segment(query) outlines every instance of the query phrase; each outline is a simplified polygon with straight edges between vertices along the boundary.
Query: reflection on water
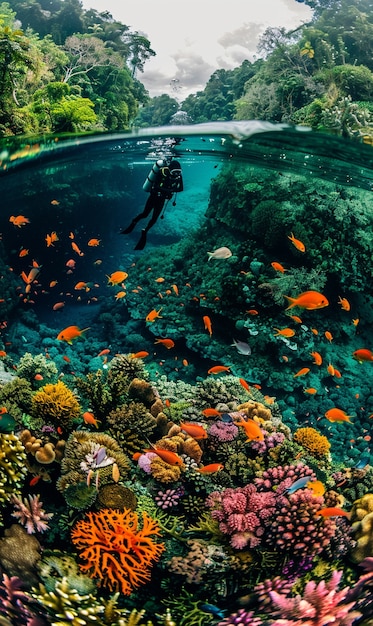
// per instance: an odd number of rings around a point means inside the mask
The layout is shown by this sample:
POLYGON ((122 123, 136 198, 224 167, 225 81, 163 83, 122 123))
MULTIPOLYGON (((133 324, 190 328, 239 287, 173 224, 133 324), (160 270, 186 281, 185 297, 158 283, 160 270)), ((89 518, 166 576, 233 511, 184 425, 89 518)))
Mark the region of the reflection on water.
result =
MULTIPOLYGON (((337 505, 349 510, 356 498, 372 491, 370 444, 372 405, 372 224, 373 153, 370 147, 292 127, 259 122, 242 122, 142 130, 136 133, 60 139, 6 140, 1 148, 1 262, 2 284, 0 317, 3 385, 17 377, 30 381, 30 394, 60 380, 78 395, 81 407, 72 422, 62 424, 66 440, 76 428, 95 432, 94 423, 81 416, 90 413, 130 456, 167 435, 167 426, 153 425, 142 441, 132 423, 130 430, 138 445, 124 444, 110 414, 132 398, 150 408, 139 391, 118 393, 106 406, 98 380, 116 371, 118 358, 124 358, 121 371, 150 381, 162 403, 166 422, 180 433, 180 422, 197 422, 209 435, 201 445, 201 455, 182 450, 197 465, 221 464, 199 484, 191 469, 166 480, 133 467, 128 478, 151 497, 169 487, 179 491, 180 504, 171 510, 196 525, 204 499, 216 489, 239 488, 260 478, 264 470, 301 462, 307 465, 311 482, 320 480, 325 490, 337 492, 338 496, 320 496, 319 508, 337 505), (144 250, 135 249, 146 220, 125 235, 120 232, 143 210, 148 194, 141 188, 155 161, 174 158, 181 162, 184 190, 165 202, 163 213, 149 232, 144 250), (238 405, 250 401, 263 409, 245 413, 265 440, 257 442, 248 425, 241 429, 238 405), (360 467, 360 488, 344 468, 360 467)), ((188 578, 190 596, 201 602, 214 600, 228 612, 239 609, 236 598, 275 572, 280 575, 290 554, 279 552, 280 541, 263 520, 264 541, 239 537, 225 529, 211 544, 231 553, 236 565, 223 569, 227 585, 224 593, 219 586, 222 571, 213 560, 211 581, 203 568, 198 572, 199 588, 188 578), (249 546, 254 565, 238 564, 237 553, 249 546), (267 569, 259 560, 271 552, 274 567, 267 569)), ((172 604, 168 596, 175 574, 181 598, 184 581, 182 563, 169 565, 172 551, 188 560, 184 541, 201 539, 207 547, 212 534, 201 529, 194 536, 191 530, 178 542, 166 535, 167 558, 160 558, 161 587, 148 590, 150 616, 169 607, 180 626, 189 602, 172 604)), ((37 438, 52 420, 34 409, 31 395, 28 404, 14 408, 17 431, 27 426, 37 438)), ((342 517, 328 518, 324 529, 335 550, 346 523, 342 517)), ((211 609, 199 614, 200 624, 216 623, 222 616, 211 609)), ((327 548, 304 553, 311 562, 332 558, 327 548)), ((139 591, 127 608, 142 608, 145 596, 139 591)), ((60 486, 48 504, 57 508, 65 493, 60 486)), ((60 468, 53 460, 52 484, 59 480, 60 468)), ((0 389, 0 401, 10 415, 6 393, 0 389)), ((63 551, 73 551, 65 529, 63 551)), ((99 494, 100 472, 92 473, 99 494)), ((348 561, 350 546, 340 551, 348 561)), ((51 539, 48 546, 54 550, 58 545, 51 539)), ((88 503, 81 510, 97 510, 88 503)), ((299 562, 294 577, 301 577, 299 562)), ((116 582, 109 590, 121 589, 116 582)))

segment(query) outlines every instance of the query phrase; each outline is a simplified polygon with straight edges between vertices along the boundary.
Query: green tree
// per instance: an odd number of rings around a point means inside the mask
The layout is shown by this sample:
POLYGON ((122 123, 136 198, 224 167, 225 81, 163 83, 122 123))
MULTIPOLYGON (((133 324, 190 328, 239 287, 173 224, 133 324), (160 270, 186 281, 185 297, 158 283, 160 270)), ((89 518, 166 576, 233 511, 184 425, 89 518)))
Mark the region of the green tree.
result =
POLYGON ((171 118, 179 110, 179 105, 177 101, 166 94, 161 95, 151 99, 148 105, 139 111, 138 115, 134 121, 134 126, 146 127, 170 124, 171 118))

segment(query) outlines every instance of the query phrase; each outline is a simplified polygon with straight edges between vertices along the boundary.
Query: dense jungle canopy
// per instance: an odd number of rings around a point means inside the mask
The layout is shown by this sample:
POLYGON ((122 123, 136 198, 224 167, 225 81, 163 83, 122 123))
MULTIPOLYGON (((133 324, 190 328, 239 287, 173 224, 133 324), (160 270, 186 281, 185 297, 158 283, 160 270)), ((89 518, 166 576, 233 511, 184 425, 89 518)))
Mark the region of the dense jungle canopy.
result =
POLYGON ((219 69, 212 74, 204 90, 191 95, 181 102, 167 94, 151 99, 141 80, 141 74, 148 59, 156 54, 147 38, 114 19, 110 13, 84 10, 79 0, 13 0, 0 4, 0 136, 24 134, 100 131, 123 131, 134 127, 249 119, 296 123, 343 136, 358 137, 369 143, 373 142, 373 2, 364 0, 304 0, 313 10, 311 21, 291 31, 280 28, 268 28, 262 36, 258 51, 259 58, 253 62, 246 60, 234 70, 219 69))

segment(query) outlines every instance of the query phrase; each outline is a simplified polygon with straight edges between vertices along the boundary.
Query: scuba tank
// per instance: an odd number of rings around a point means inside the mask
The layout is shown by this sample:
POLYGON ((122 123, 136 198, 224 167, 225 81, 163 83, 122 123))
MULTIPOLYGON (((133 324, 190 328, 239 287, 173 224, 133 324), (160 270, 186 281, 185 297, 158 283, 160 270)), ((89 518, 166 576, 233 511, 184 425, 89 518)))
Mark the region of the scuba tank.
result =
POLYGON ((157 180, 159 173, 160 172, 162 168, 166 166, 166 162, 162 159, 156 161, 150 171, 143 185, 143 190, 147 192, 150 192, 153 186, 153 183, 157 180))

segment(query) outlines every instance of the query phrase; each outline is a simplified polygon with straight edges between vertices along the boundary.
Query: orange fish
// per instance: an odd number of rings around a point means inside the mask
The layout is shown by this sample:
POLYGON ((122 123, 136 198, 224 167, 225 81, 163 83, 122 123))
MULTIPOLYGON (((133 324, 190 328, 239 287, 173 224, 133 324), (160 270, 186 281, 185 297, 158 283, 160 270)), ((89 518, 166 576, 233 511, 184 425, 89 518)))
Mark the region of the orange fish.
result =
POLYGON ((7 355, 6 351, 2 350, 0 350, 0 357, 3 358, 7 356, 7 355))
POLYGON ((153 310, 149 312, 145 319, 146 322, 150 322, 151 323, 155 321, 158 318, 162 319, 162 316, 160 316, 160 313, 163 307, 161 307, 158 311, 154 309, 153 310))
POLYGON ((342 309, 346 311, 350 311, 351 307, 349 302, 346 298, 342 298, 339 296, 338 304, 340 304, 342 309))
POLYGON ((306 485, 307 488, 313 491, 313 494, 318 497, 323 496, 326 490, 324 485, 321 481, 317 480, 313 481, 309 481, 306 485))
POLYGON ((354 359, 361 363, 362 362, 366 362, 373 361, 373 352, 369 349, 362 348, 355 351, 354 351, 352 355, 354 359))
POLYGON ((126 296, 126 292, 124 291, 119 291, 119 292, 115 294, 115 299, 118 300, 124 298, 126 296))
POLYGON ((303 376, 309 373, 310 369, 311 368, 303 367, 305 368, 301 368, 297 373, 292 376, 295 377, 303 376))
POLYGON ((215 473, 220 471, 224 469, 224 465, 220 463, 213 463, 201 467, 197 469, 197 471, 203 474, 207 475, 215 473))
POLYGON ((183 359, 182 362, 182 363, 186 368, 189 364, 189 363, 187 359, 183 359))
POLYGON ((57 280, 53 280, 49 283, 49 287, 52 288, 56 286, 58 282, 57 280))
POLYGON ((176 295, 179 295, 179 291, 177 286, 176 284, 172 284, 171 286, 176 295))
POLYGON ((336 507, 327 507, 317 511, 316 515, 317 514, 322 516, 326 518, 338 516, 343 516, 349 518, 350 518, 350 513, 341 509, 342 508, 336 507))
POLYGON ((54 206, 57 206, 61 203, 58 200, 54 199, 49 203, 54 206))
POLYGON ((284 273, 286 271, 287 271, 280 263, 276 262, 272 262, 271 265, 274 270, 279 272, 284 273))
POLYGON ((47 247, 53 246, 53 244, 54 242, 59 240, 59 239, 55 231, 54 230, 51 234, 47 234, 45 240, 47 244, 47 247))
POLYGON ((31 284, 36 278, 40 272, 39 268, 37 267, 32 267, 32 268, 27 276, 23 271, 21 272, 21 276, 24 281, 27 285, 31 285, 31 284))
POLYGON ((75 269, 76 264, 75 260, 71 259, 69 259, 66 263, 65 265, 69 268, 71 269, 75 269))
POLYGON ((80 249, 77 244, 73 241, 72 240, 71 245, 72 249, 80 256, 84 256, 84 254, 80 249))
POLYGON ((13 215, 9 218, 9 222, 13 223, 14 225, 15 226, 20 228, 25 225, 30 223, 30 220, 26 217, 22 215, 14 216, 13 215))
POLYGON ((35 373, 34 380, 38 381, 42 381, 43 380, 43 376, 39 373, 37 373, 36 375, 35 373))
POLYGON ((58 302, 54 304, 52 308, 54 311, 62 309, 65 305, 65 302, 61 301, 62 302, 58 302))
POLYGON ((157 277, 159 278, 155 279, 155 282, 160 283, 164 282, 166 280, 162 277, 157 277))
POLYGON ((341 378, 342 376, 341 372, 339 370, 334 367, 334 376, 337 378, 341 378))
POLYGON ((101 240, 100 240, 96 238, 91 238, 88 242, 88 244, 87 245, 91 247, 96 247, 100 245, 101 240))
POLYGON ((126 272, 122 271, 115 271, 117 272, 113 272, 110 276, 108 275, 107 274, 108 281, 108 285, 109 285, 113 286, 121 283, 125 280, 127 279, 128 275, 126 272))
POLYGON ((65 341, 69 344, 72 344, 73 340, 76 339, 89 329, 89 327, 86 328, 81 330, 78 326, 74 325, 70 325, 72 326, 67 327, 60 332, 57 336, 57 340, 61 341, 65 341))
POLYGON ((264 436, 258 424, 252 419, 249 418, 245 422, 244 418, 239 421, 234 421, 235 425, 243 427, 247 436, 247 441, 254 441, 252 440, 260 441, 264 441, 264 436))
POLYGON ((230 369, 230 367, 222 366, 214 366, 210 368, 207 373, 210 374, 218 374, 224 372, 228 372, 230 369))
POLYGON ((357 326, 358 325, 360 320, 358 319, 360 318, 355 318, 357 319, 352 319, 352 322, 354 326, 357 326))
POLYGON ((202 439, 206 439, 207 437, 207 433, 206 431, 201 425, 192 423, 183 423, 183 422, 179 424, 180 428, 193 438, 197 440, 202 439))
POLYGON ((93 413, 89 411, 85 411, 82 416, 85 423, 87 424, 94 425, 97 429, 100 422, 100 421, 95 418, 93 413))
POLYGON ((239 381, 242 386, 246 391, 250 393, 250 388, 248 384, 243 378, 239 378, 239 381))
POLYGON ((166 339, 159 338, 153 343, 157 344, 161 344, 163 345, 168 349, 170 349, 174 347, 175 345, 174 341, 172 339, 164 338, 166 339))
POLYGON ((330 409, 325 413, 325 417, 331 422, 346 422, 352 423, 350 418, 353 417, 348 415, 347 416, 346 412, 338 408, 334 407, 334 408, 330 409))
POLYGON ((278 332, 273 335, 276 336, 283 336, 288 338, 293 336, 295 335, 295 331, 293 329, 289 328, 277 329, 279 328, 273 328, 278 332))
POLYGON ((306 250, 305 246, 300 240, 295 238, 292 232, 290 237, 289 235, 288 238, 291 241, 298 251, 302 252, 302 254, 306 250))
POLYGON ((20 251, 18 256, 21 258, 27 256, 29 253, 29 249, 24 249, 23 247, 20 251))
POLYGON ((299 316, 295 315, 289 315, 290 318, 297 323, 302 324, 302 320, 299 316))
POLYGON ((62 358, 68 363, 70 363, 70 358, 68 356, 64 355, 62 358))
POLYGON ((333 336, 331 332, 329 331, 325 331, 324 336, 325 334, 326 339, 330 342, 334 341, 333 340, 333 336))
POLYGON ((86 292, 90 291, 90 287, 89 284, 83 281, 79 281, 74 287, 74 290, 85 290, 86 292))
POLYGON ((221 412, 220 412, 213 408, 207 408, 203 410, 202 411, 203 415, 208 418, 211 417, 216 417, 221 415, 221 412))
POLYGON ((107 355, 110 353, 110 349, 106 348, 106 349, 101 350, 98 354, 97 356, 99 357, 107 355))
POLYGON ((335 370, 334 366, 330 363, 329 364, 327 367, 327 372, 332 376, 334 376, 335 372, 335 370))
POLYGON ((41 476, 40 475, 36 475, 30 480, 29 485, 30 487, 34 486, 38 483, 41 478, 41 476))
POLYGON ((305 394, 306 393, 312 395, 316 394, 317 393, 317 389, 312 387, 308 388, 307 388, 303 390, 305 394))
POLYGON ((250 315, 257 315, 260 313, 255 309, 249 309, 251 310, 246 310, 246 314, 247 313, 250 315))
POLYGON ((169 450, 160 449, 160 448, 153 447, 144 451, 146 452, 152 452, 156 454, 166 463, 172 465, 181 466, 183 465, 183 461, 180 456, 173 452, 169 450))
POLYGON ((321 355, 317 352, 311 352, 310 354, 314 359, 313 363, 319 366, 322 364, 323 360, 321 355))
POLYGON ((141 358, 141 359, 146 357, 150 355, 149 354, 147 351, 139 351, 139 352, 131 354, 131 358, 141 358))
POLYGON ((310 291, 303 292, 295 298, 284 296, 288 301, 290 303, 286 310, 291 308, 296 307, 302 308, 308 310, 314 310, 318 309, 323 308, 329 305, 329 302, 325 296, 319 292, 310 290, 310 291))
POLYGON ((205 315, 204 317, 203 315, 204 328, 209 332, 210 338, 212 335, 212 325, 211 320, 209 316, 205 315))
POLYGON ((315 328, 311 327, 310 329, 311 331, 314 335, 318 335, 318 330, 315 328))

